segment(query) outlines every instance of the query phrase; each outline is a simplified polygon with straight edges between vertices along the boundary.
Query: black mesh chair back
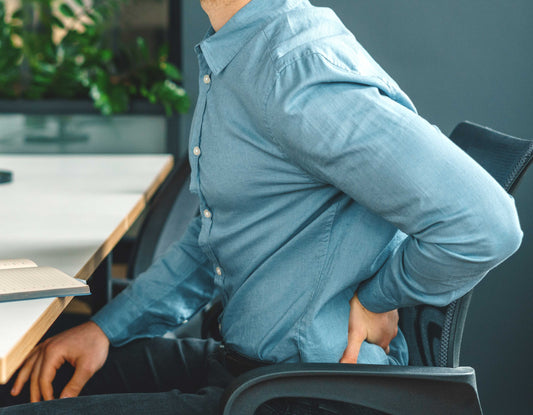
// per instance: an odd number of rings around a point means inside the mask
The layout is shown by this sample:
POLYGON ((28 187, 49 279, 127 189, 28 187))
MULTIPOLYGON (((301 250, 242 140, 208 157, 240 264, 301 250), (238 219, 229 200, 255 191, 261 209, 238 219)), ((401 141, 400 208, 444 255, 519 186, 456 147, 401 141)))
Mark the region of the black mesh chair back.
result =
MULTIPOLYGON (((445 307, 436 307, 425 305, 421 305, 400 310, 400 326, 409 346, 410 360, 409 365, 422 366, 457 367, 459 363, 460 350, 465 321, 472 293, 472 290, 464 296, 445 307)), ((533 159, 533 141, 517 138, 500 133, 491 129, 468 122, 463 122, 458 125, 451 134, 450 139, 465 151, 496 179, 504 189, 510 193, 514 191, 520 179, 533 159)))
POLYGON ((128 278, 133 279, 148 268, 158 257, 164 253, 173 242, 180 239, 189 223, 199 211, 198 198, 189 191, 189 181, 190 169, 188 161, 184 160, 178 163, 156 195, 148 208, 148 213, 144 221, 132 252, 131 260, 128 266, 128 278))

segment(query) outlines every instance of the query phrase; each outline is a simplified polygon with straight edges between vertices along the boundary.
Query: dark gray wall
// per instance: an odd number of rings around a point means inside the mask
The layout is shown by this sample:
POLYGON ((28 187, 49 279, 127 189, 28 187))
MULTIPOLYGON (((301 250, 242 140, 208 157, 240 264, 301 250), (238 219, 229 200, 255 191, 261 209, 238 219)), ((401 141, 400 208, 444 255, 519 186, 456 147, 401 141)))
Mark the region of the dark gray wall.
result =
MULTIPOLYGON (((529 0, 314 0, 314 4, 333 8, 348 27, 375 58, 397 81, 413 100, 421 115, 448 133, 458 121, 468 119, 517 136, 533 138, 533 111, 530 101, 533 97, 533 52, 531 44, 533 37, 533 2, 529 0)), ((476 368, 482 402, 486 414, 526 413, 533 404, 531 373, 533 369, 528 349, 533 342, 532 324, 533 312, 533 283, 529 276, 533 267, 533 221, 528 214, 533 209, 533 171, 525 179, 516 196, 525 236, 521 249, 513 258, 493 272, 481 283, 474 297, 464 341, 462 363, 476 368)), ((198 0, 183 0, 184 75, 186 87, 194 97, 197 91, 196 78, 197 64, 192 48, 206 32, 208 22, 200 8, 198 0)), ((187 135, 190 115, 184 122, 182 135, 187 135)))
MULTIPOLYGON (((198 91, 198 63, 194 50, 194 46, 202 40, 209 27, 209 20, 203 11, 200 7, 200 0, 182 0, 182 37, 183 41, 182 50, 182 54, 184 85, 190 96, 192 103, 196 102, 198 91)), ((193 111, 191 107, 191 111, 187 115, 182 117, 180 138, 183 144, 181 148, 185 148, 188 140, 189 130, 193 111)))

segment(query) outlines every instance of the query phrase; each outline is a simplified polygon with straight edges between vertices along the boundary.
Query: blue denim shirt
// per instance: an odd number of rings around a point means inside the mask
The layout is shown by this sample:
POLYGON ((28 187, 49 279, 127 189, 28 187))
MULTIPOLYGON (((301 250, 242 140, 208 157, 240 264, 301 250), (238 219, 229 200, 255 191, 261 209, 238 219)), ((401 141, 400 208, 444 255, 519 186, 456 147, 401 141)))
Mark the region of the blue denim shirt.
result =
MULTIPOLYGON (((244 355, 274 362, 338 362, 347 344, 349 301, 356 290, 364 307, 377 313, 420 303, 443 305, 463 295, 482 279, 484 275, 518 249, 522 235, 512 198, 478 165, 433 126, 417 115, 411 101, 361 46, 330 9, 312 7, 307 0, 252 0, 217 32, 211 30, 196 48, 200 70, 200 91, 190 135, 191 190, 199 195, 201 215, 189 225, 186 235, 132 285, 93 318, 116 346, 139 337, 160 335, 191 317, 219 290, 225 303, 220 327, 225 342, 244 355)), ((359 363, 407 364, 407 348, 401 332, 392 342, 390 356, 377 346, 365 343, 360 352, 359 363)))

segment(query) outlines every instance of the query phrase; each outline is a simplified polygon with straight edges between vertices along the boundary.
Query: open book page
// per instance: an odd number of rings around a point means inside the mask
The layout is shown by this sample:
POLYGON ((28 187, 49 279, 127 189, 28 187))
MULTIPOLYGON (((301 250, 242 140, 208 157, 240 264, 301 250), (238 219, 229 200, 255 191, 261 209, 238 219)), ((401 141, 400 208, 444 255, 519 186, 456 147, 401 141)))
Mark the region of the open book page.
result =
POLYGON ((27 267, 29 268, 5 269, 0 271, 0 293, 35 291, 57 288, 63 288, 83 286, 86 285, 76 279, 71 277, 59 270, 51 267, 27 267))
POLYGON ((29 267, 25 268, 18 268, 4 269, 0 270, 0 301, 7 301, 21 299, 40 298, 54 296, 81 295, 90 294, 89 287, 81 281, 71 277, 59 270, 51 267, 29 267))
POLYGON ((37 267, 37 264, 32 261, 28 259, 9 259, 5 260, 0 260, 0 270, 5 269, 18 268, 22 268, 37 267))

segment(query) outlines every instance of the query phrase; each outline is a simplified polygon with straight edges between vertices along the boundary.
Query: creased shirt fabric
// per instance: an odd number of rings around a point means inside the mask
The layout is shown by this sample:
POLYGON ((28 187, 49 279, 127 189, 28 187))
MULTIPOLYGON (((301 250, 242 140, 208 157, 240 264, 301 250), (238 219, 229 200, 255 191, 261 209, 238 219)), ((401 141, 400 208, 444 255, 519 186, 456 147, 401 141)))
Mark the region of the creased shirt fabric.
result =
MULTIPOLYGON (((347 344, 349 301, 356 290, 364 307, 377 313, 421 303, 444 305, 468 292, 490 270, 517 250, 522 236, 513 199, 475 162, 433 126, 419 116, 409 98, 361 46, 330 9, 313 7, 307 0, 252 0, 216 33, 211 29, 196 49, 200 68, 200 91, 190 135, 191 190, 200 197, 200 216, 192 222, 185 236, 131 286, 93 318, 116 346, 139 337, 160 335, 188 319, 219 291, 225 306, 220 322, 223 340, 235 350, 253 358, 274 362, 338 362, 347 344)), ((379 346, 363 343, 358 363, 407 364, 407 346, 401 332, 392 342, 389 356, 379 346)))

